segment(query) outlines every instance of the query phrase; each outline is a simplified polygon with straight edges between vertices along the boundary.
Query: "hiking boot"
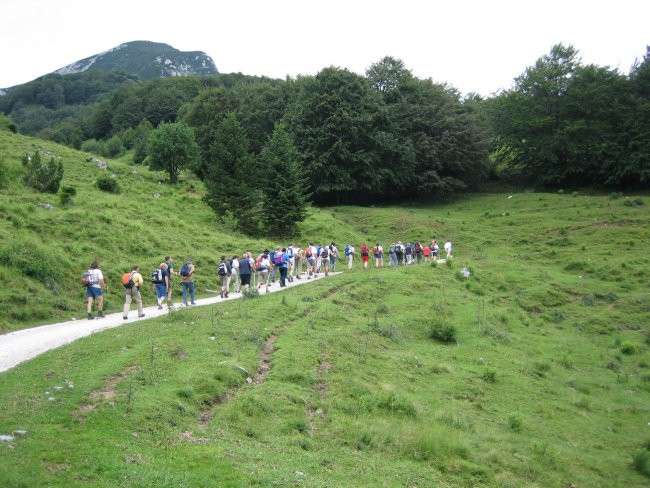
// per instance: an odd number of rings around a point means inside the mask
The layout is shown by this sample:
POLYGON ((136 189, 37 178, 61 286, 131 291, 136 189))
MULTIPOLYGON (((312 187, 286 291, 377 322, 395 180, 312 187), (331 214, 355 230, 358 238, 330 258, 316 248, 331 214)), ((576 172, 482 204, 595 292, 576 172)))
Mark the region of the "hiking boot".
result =
POLYGON ((123 319, 126 320, 129 318, 127 316, 123 316, 123 319))
POLYGON ((225 292, 225 298, 228 298, 229 297, 229 293, 227 292, 225 292))
POLYGON ((159 304, 158 307, 159 310, 162 310, 163 308, 162 304, 159 304))
POLYGON ((94 318, 95 317, 91 314, 93 313, 88 313, 87 316, 88 320, 93 320, 94 318))
POLYGON ((183 302, 183 304, 185 307, 189 307, 188 303, 187 302, 183 302))
POLYGON ((145 314, 143 313, 141 314, 139 314, 138 317, 140 318, 145 317, 145 314))
POLYGON ((195 302, 191 302, 192 307, 193 306, 197 304, 195 302))
POLYGON ((100 310, 98 313, 98 317, 100 318, 104 318, 105 316, 103 312, 103 311, 100 310))

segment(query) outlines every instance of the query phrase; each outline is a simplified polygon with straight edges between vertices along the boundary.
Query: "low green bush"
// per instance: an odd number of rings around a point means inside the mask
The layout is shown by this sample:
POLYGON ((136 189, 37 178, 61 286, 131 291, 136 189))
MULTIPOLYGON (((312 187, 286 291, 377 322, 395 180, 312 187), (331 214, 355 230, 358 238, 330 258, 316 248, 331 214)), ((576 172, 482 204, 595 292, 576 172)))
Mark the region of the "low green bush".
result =
POLYGON ((429 337, 439 342, 448 343, 456 341, 456 328, 452 325, 446 321, 440 319, 436 319, 430 326, 429 331, 429 337))
POLYGON ((97 187, 102 191, 115 194, 120 194, 121 190, 119 183, 116 179, 108 175, 101 175, 96 182, 97 187))

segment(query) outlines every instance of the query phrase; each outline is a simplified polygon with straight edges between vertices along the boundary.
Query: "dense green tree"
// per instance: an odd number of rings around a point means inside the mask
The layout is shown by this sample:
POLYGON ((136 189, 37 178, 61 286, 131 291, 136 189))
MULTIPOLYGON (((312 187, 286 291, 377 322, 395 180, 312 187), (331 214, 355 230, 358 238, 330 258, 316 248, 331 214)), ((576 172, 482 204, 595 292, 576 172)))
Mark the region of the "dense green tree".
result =
POLYGON ((192 131, 185 123, 163 123, 150 134, 147 146, 147 154, 150 164, 153 169, 164 169, 169 175, 171 184, 176 184, 181 170, 187 168, 193 168, 198 159, 199 151, 192 131))
POLYGON ((314 77, 305 77, 299 81, 299 93, 287 113, 286 121, 304 160, 315 199, 320 202, 356 202, 365 200, 377 192, 381 184, 381 173, 377 167, 380 160, 375 139, 376 119, 382 101, 363 77, 342 69, 331 67, 323 70, 314 77))
POLYGON ((208 154, 209 162, 205 169, 206 201, 223 220, 234 223, 235 228, 252 235, 258 234, 261 230, 263 209, 263 193, 261 189, 261 172, 255 162, 249 148, 249 141, 234 112, 229 112, 223 119, 216 128, 215 137, 208 154))
POLYGON ((134 131, 133 138, 133 143, 134 153, 133 162, 136 164, 140 164, 146 159, 146 148, 150 133, 153 131, 153 127, 149 121, 145 119, 138 125, 134 131))
POLYGON ((303 221, 306 215, 309 195, 307 180, 299 152, 292 140, 284 124, 278 123, 270 136, 259 157, 260 167, 265 174, 261 180, 263 190, 265 215, 264 226, 267 234, 285 237, 295 234, 297 224, 303 221))

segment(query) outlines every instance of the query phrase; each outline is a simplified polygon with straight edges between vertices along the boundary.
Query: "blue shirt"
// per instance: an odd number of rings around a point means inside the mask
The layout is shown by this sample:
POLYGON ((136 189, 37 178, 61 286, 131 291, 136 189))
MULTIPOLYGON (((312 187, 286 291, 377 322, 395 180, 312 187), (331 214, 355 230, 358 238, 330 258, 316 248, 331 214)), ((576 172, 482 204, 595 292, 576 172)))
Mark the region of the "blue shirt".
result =
POLYGON ((250 262, 248 258, 244 258, 239 261, 239 274, 242 275, 250 275, 251 271, 250 262))

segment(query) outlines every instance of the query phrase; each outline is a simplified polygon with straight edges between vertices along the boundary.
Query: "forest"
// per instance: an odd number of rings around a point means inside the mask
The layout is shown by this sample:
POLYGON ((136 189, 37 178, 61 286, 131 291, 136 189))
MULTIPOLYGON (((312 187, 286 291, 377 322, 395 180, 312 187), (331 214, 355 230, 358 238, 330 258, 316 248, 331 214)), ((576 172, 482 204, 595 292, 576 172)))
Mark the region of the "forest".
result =
POLYGON ((371 65, 363 76, 335 67, 326 67, 315 75, 282 80, 233 74, 141 81, 124 73, 83 73, 64 76, 52 74, 16 88, 0 99, 0 109, 16 124, 18 131, 112 158, 132 150, 134 164, 148 164, 165 170, 165 162, 147 152, 153 133, 166 124, 179 124, 190 133, 182 161, 177 161, 169 179, 173 183, 179 171, 192 170, 212 188, 214 209, 218 211, 218 196, 236 181, 247 180, 253 192, 269 192, 275 178, 290 181, 300 199, 318 204, 369 204, 445 198, 456 193, 480 189, 487 180, 501 179, 524 187, 545 188, 646 188, 650 172, 650 51, 625 74, 609 68, 583 64, 576 49, 559 43, 516 78, 511 88, 484 98, 475 94, 462 95, 451 86, 415 77, 402 61, 388 56, 371 65), (291 162, 268 173, 268 164, 274 157, 291 162), (275 155, 268 153, 269 144, 275 144, 275 155))

